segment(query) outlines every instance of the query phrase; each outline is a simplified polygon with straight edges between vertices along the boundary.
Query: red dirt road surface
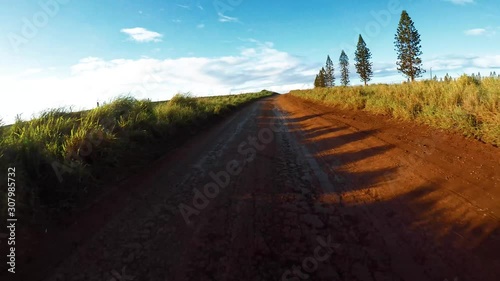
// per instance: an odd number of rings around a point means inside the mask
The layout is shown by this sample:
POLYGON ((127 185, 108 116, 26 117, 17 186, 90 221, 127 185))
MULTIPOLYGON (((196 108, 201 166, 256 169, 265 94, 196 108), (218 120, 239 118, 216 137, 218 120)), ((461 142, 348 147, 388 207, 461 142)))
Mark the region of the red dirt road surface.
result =
POLYGON ((98 281, 145 280, 347 280, 373 281, 400 280, 410 281, 439 280, 500 280, 500 149, 480 142, 420 125, 392 120, 360 111, 350 112, 309 102, 287 95, 269 97, 253 103, 163 158, 144 174, 133 176, 129 182, 88 210, 71 228, 50 241, 57 258, 39 258, 25 267, 19 265, 17 277, 27 280, 94 280, 98 281))

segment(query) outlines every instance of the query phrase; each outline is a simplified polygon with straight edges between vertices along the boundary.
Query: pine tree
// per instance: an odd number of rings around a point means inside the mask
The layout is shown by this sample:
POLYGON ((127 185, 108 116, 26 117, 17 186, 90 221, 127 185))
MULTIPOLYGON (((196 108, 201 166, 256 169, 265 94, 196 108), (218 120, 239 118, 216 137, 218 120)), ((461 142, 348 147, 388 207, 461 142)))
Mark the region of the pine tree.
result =
POLYGON ((366 44, 360 34, 359 37, 356 51, 355 52, 355 66, 356 70, 366 87, 368 81, 370 81, 373 74, 372 67, 372 63, 370 62, 371 56, 371 52, 366 46, 366 44))
POLYGON ((329 55, 327 57, 325 68, 325 83, 326 87, 333 87, 335 84, 334 68, 333 63, 329 55))
POLYGON ((326 73, 324 68, 322 68, 319 72, 319 74, 317 74, 314 82, 314 86, 315 88, 324 87, 326 86, 325 79, 325 73, 326 73))
POLYGON ((413 81, 422 75, 425 71, 422 67, 422 61, 420 57, 422 55, 420 35, 414 26, 414 23, 406 11, 403 9, 395 38, 395 49, 398 54, 398 62, 397 60, 398 71, 402 73, 413 81))
POLYGON ((327 79, 326 74, 327 74, 325 69, 324 68, 323 66, 319 73, 319 78, 318 83, 319 87, 327 87, 326 80, 327 79))
POLYGON ((341 72, 341 83, 343 86, 347 86, 350 82, 349 77, 349 61, 348 57, 344 51, 343 49, 340 57, 339 59, 339 63, 341 72))
POLYGON ((314 88, 316 88, 320 87, 319 82, 319 74, 317 74, 314 81, 314 88))

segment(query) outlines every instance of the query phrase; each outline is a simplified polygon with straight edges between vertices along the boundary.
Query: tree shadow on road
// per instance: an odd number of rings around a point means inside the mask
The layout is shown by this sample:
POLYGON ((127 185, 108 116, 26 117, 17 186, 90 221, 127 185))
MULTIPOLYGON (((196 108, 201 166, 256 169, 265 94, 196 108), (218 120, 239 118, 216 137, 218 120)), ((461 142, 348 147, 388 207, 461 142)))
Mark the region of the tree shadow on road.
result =
MULTIPOLYGON (((496 249, 500 249, 500 232, 497 218, 491 217, 486 213, 479 213, 459 196, 448 190, 446 182, 439 178, 427 178, 416 171, 418 165, 425 165, 425 162, 419 163, 407 162, 405 154, 400 153, 393 144, 383 142, 377 138, 377 130, 354 131, 347 126, 341 125, 329 127, 320 122, 314 124, 310 119, 328 114, 324 113, 286 119, 290 127, 289 134, 294 134, 313 154, 335 188, 336 192, 322 192, 318 200, 327 206, 339 208, 363 221, 364 227, 370 227, 372 220, 381 221, 382 229, 378 229, 372 225, 371 233, 379 232, 404 242, 404 250, 411 251, 412 258, 417 267, 428 272, 438 271, 431 276, 450 280, 459 275, 461 280, 492 280, 500 274, 500 260, 496 249)), ((355 229, 361 232, 368 229, 355 229)), ((371 247, 368 238, 367 246, 371 247)))

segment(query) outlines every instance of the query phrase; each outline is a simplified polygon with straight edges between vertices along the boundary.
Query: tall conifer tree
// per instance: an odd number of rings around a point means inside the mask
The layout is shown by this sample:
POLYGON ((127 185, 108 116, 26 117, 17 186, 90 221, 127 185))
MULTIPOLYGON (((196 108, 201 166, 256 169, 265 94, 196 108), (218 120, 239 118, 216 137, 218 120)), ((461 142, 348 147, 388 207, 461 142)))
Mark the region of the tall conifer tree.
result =
POLYGON ((422 76, 425 71, 422 67, 422 61, 420 57, 422 55, 421 46, 421 41, 420 36, 417 30, 414 26, 414 23, 406 11, 403 9, 395 38, 395 49, 398 53, 397 68, 399 71, 413 82, 417 78, 422 76))
POLYGON ((356 70, 360 77, 362 82, 364 83, 366 87, 368 81, 370 81, 373 75, 371 57, 372 56, 370 51, 367 47, 366 44, 361 35, 359 37, 356 51, 355 52, 355 66, 356 70))
POLYGON ((326 71, 324 67, 320 70, 319 75, 318 83, 319 87, 327 87, 326 80, 327 79, 326 76, 326 71))
POLYGON ((339 62, 341 74, 341 83, 343 86, 347 86, 349 83, 350 82, 349 77, 349 61, 348 57, 344 51, 345 50, 342 50, 341 55, 339 59, 339 62))
POLYGON ((325 68, 324 67, 325 73, 325 86, 328 87, 333 87, 335 84, 334 68, 333 63, 329 55, 327 57, 325 68))

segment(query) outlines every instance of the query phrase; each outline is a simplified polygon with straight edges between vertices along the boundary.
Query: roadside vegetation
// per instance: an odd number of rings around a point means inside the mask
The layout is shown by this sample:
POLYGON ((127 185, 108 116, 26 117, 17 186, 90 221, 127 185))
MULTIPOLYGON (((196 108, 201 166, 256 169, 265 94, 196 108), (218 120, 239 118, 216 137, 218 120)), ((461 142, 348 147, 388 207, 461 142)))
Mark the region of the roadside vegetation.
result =
POLYGON ((337 87, 329 88, 317 88, 309 90, 301 90, 291 91, 291 95, 331 105, 339 106, 345 109, 362 109, 373 113, 384 114, 403 120, 415 120, 435 127, 459 132, 467 136, 476 138, 484 142, 499 146, 500 142, 500 78, 493 75, 484 79, 477 76, 464 75, 455 80, 447 77, 444 81, 430 80, 399 84, 382 84, 363 86, 337 87))
POLYGON ((326 64, 319 72, 314 81, 314 89, 291 91, 292 95, 349 109, 362 109, 375 113, 386 114, 396 118, 407 120, 415 120, 435 127, 459 132, 469 137, 473 137, 496 146, 500 146, 500 76, 493 72, 487 78, 482 78, 480 74, 469 76, 465 74, 455 80, 447 74, 440 82, 435 75, 431 80, 419 81, 415 80, 427 71, 423 68, 421 39, 412 19, 407 12, 403 9, 394 39, 394 47, 397 54, 396 69, 407 78, 408 83, 390 85, 386 84, 368 85, 374 74, 373 70, 372 55, 361 35, 359 35, 357 47, 354 54, 355 68, 358 75, 364 86, 349 86, 349 59, 343 50, 339 59, 339 64, 341 68, 341 88, 327 81, 335 81, 333 66, 328 55, 326 64))
MULTIPOLYGON (((71 112, 65 109, 52 109, 41 114, 38 118, 28 121, 17 120, 12 126, 0 127, 0 169, 5 173, 8 167, 16 167, 16 195, 17 211, 24 216, 43 216, 51 218, 70 212, 84 200, 104 191, 105 183, 114 183, 144 165, 167 152, 171 148, 240 106, 251 101, 272 95, 274 93, 265 90, 257 93, 203 98, 194 98, 187 95, 177 95, 167 102, 152 102, 148 100, 139 100, 125 96, 91 110, 82 112, 71 112)), ((6 180, 0 183, 0 201, 6 202, 6 180)), ((1 204, 0 217, 4 217, 6 213, 6 204, 1 204)))

